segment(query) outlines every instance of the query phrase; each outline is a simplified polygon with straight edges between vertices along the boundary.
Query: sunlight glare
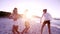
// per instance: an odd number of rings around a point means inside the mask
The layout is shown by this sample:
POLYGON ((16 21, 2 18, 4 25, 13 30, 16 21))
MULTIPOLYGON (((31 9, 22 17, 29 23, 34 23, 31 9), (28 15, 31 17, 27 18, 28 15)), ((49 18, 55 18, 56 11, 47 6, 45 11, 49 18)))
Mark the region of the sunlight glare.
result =
POLYGON ((41 16, 41 11, 39 11, 43 8, 37 4, 36 6, 36 3, 22 3, 21 5, 17 5, 18 9, 18 13, 20 14, 24 14, 24 12, 27 8, 28 10, 27 14, 25 14, 26 18, 32 18, 33 14, 35 16, 41 16))

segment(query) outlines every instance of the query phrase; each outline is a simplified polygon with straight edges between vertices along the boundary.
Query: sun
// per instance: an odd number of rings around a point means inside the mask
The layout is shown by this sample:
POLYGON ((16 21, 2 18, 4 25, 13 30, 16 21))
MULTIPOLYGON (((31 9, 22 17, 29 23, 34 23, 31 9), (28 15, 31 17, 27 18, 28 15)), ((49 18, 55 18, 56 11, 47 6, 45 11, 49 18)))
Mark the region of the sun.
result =
POLYGON ((27 9, 26 9, 23 14, 24 14, 24 18, 31 19, 32 17, 32 12, 27 9))
POLYGON ((42 9, 41 6, 37 5, 39 4, 36 5, 36 3, 22 3, 21 5, 17 5, 18 9, 18 13, 20 14, 24 14, 24 18, 28 18, 31 19, 33 15, 34 17, 34 15, 37 16, 41 16, 41 12, 40 9, 42 9))
POLYGON ((30 18, 31 19, 33 15, 32 14, 31 12, 27 12, 26 17, 26 18, 30 18))

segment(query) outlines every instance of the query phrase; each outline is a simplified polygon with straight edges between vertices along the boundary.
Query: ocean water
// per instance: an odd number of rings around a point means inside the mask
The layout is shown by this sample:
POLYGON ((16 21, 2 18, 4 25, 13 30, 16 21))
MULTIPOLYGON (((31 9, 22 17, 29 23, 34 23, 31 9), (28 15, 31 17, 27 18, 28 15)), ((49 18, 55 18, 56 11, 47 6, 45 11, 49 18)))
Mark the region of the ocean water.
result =
MULTIPOLYGON (((0 18, 0 34, 12 34, 12 32, 13 20, 12 19, 4 18, 0 18)), ((28 33, 24 33, 27 34, 40 34, 41 25, 40 20, 41 19, 35 18, 34 18, 29 21, 30 25, 30 30, 29 28, 28 33)), ((51 22, 51 33, 54 34, 60 34, 60 20, 54 20, 54 18, 51 22)), ((19 27, 19 31, 22 32, 23 31, 25 27, 24 22, 24 21, 23 19, 21 23, 20 19, 18 19, 19 27)), ((43 34, 48 34, 48 31, 47 24, 44 28, 43 34)))

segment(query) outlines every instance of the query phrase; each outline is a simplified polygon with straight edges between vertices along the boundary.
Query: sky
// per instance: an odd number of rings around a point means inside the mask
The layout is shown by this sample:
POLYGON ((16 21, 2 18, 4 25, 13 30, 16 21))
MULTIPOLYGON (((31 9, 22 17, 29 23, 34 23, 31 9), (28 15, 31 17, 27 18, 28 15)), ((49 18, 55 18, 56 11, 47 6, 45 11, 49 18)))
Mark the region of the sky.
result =
POLYGON ((11 11, 15 8, 13 7, 17 7, 18 9, 18 13, 22 14, 20 13, 23 13, 27 8, 28 10, 28 14, 31 15, 41 16, 42 15, 42 11, 43 9, 47 9, 47 12, 50 13, 53 18, 60 18, 59 14, 60 16, 60 0, 0 0, 0 11, 13 12, 11 11))

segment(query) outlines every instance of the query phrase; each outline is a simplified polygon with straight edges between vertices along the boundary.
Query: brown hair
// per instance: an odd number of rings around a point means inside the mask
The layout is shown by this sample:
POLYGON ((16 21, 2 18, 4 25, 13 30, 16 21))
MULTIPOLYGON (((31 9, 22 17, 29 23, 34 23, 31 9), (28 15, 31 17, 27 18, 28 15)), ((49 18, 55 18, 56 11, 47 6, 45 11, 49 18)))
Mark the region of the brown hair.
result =
POLYGON ((43 12, 47 12, 47 9, 43 9, 43 12))
POLYGON ((17 8, 14 8, 13 11, 13 13, 17 14, 17 8))

